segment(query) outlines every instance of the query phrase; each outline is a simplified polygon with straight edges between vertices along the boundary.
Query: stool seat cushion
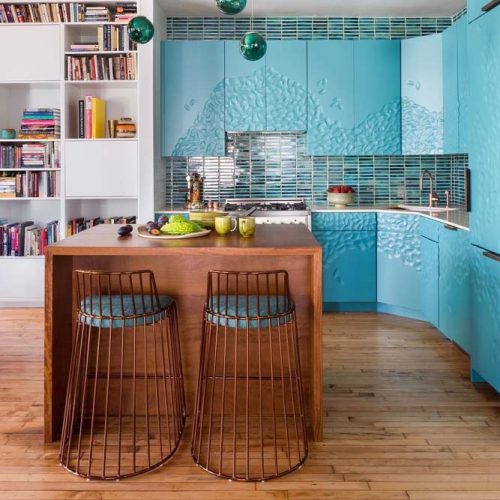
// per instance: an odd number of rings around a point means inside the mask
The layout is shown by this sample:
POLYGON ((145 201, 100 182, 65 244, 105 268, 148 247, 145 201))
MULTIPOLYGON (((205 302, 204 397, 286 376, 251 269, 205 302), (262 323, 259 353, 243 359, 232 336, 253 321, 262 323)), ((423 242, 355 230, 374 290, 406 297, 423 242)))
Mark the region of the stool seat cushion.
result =
POLYGON ((109 295, 97 296, 87 297, 80 305, 80 313, 84 313, 81 318, 85 324, 97 327, 109 328, 111 323, 111 328, 134 327, 134 320, 133 316, 144 316, 135 319, 135 326, 149 325, 160 320, 160 313, 169 307, 172 303, 173 299, 166 295, 158 295, 158 302, 155 296, 151 295, 111 295, 111 301, 109 295), (91 316, 103 316, 101 318, 91 316))
POLYGON ((212 323, 235 328, 237 323, 238 328, 251 328, 256 328, 260 325, 261 328, 272 326, 282 325, 291 320, 292 304, 285 296, 255 296, 233 295, 227 296, 213 296, 208 307, 207 319, 212 323), (272 317, 268 319, 264 318, 259 321, 258 317, 272 317), (277 316, 278 318, 271 318, 277 316))

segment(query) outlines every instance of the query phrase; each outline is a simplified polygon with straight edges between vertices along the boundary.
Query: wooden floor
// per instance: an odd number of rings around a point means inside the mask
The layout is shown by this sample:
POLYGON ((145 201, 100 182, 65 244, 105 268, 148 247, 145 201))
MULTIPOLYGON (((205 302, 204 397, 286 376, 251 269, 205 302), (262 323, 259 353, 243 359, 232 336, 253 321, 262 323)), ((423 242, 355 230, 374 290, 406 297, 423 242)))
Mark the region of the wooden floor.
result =
POLYGON ((424 323, 385 315, 367 314, 334 314, 325 316, 325 377, 326 439, 322 444, 312 444, 310 457, 302 470, 285 478, 261 484, 231 483, 211 477, 193 466, 187 438, 180 451, 167 466, 154 473, 119 483, 89 482, 73 477, 57 465, 57 445, 43 445, 42 405, 43 397, 42 367, 43 313, 39 310, 0 310, 0 499, 121 499, 125 500, 188 499, 226 500, 267 499, 342 499, 481 500, 500 499, 500 398, 487 388, 473 387, 468 380, 468 358, 438 332, 424 323))

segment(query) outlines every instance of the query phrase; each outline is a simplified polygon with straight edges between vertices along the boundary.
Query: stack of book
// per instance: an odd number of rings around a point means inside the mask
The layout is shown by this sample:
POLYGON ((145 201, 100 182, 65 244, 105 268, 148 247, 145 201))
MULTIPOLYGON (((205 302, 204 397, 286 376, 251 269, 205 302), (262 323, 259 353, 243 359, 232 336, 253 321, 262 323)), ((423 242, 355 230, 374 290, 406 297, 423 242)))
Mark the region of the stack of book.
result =
POLYGON ((106 105, 105 101, 93 96, 86 96, 84 100, 78 100, 78 137, 81 138, 91 139, 104 138, 106 137, 106 105))
POLYGON ((136 50, 136 44, 129 39, 127 26, 102 25, 98 27, 97 31, 98 35, 98 50, 103 51, 121 51, 136 50))
POLYGON ((17 138, 26 139, 56 139, 60 138, 60 110, 52 108, 28 108, 23 113, 20 131, 17 138))
POLYGON ((16 198, 16 178, 12 176, 2 176, 0 179, 0 198, 16 198))
POLYGON ((15 174, 15 196, 18 198, 50 198, 59 196, 59 171, 53 172, 46 171, 42 172, 33 171, 29 171, 15 174))
POLYGON ((111 21, 112 17, 110 9, 106 6, 86 5, 85 8, 85 22, 102 22, 111 21))
POLYGON ((101 218, 99 217, 90 219, 80 218, 69 220, 66 229, 66 235, 71 236, 78 233, 95 226, 102 224, 135 224, 137 219, 136 216, 120 216, 118 217, 101 218))
POLYGON ((116 56, 105 56, 101 55, 87 56, 66 56, 66 79, 72 81, 107 80, 136 80, 136 54, 132 53, 116 56))
POLYGON ((49 168, 58 169, 60 165, 59 145, 51 142, 49 143, 26 143, 22 144, 21 155, 21 164, 22 168, 49 168))
POLYGON ((75 42, 71 44, 70 49, 71 52, 92 52, 100 50, 97 41, 93 42, 94 41, 90 42, 75 42))
POLYGON ((120 21, 127 22, 137 15, 137 5, 134 3, 118 3, 116 6, 115 21, 120 21))
POLYGON ((46 226, 42 227, 35 225, 33 221, 19 222, 9 223, 5 220, 0 220, 0 256, 13 256, 17 257, 28 256, 37 256, 44 255, 47 246, 58 241, 59 223, 58 221, 49 222, 46 226))

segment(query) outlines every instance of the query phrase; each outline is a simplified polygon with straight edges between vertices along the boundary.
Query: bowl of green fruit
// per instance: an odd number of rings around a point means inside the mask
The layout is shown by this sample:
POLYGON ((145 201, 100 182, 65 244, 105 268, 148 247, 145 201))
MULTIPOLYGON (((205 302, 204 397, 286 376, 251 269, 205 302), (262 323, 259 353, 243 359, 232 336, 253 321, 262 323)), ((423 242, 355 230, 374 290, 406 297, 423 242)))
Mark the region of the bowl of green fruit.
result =
POLYGON ((192 238, 202 237, 207 235, 212 231, 202 227, 197 223, 177 214, 169 217, 165 216, 160 217, 157 222, 151 221, 145 225, 138 228, 138 235, 144 238, 153 239, 172 240, 192 238))

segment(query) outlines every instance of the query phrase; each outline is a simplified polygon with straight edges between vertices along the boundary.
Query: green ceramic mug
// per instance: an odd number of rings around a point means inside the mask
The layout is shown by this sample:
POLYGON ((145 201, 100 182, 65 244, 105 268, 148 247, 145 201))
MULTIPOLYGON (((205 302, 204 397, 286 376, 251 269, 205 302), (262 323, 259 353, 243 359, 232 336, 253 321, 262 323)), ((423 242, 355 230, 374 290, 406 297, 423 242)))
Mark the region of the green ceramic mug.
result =
POLYGON ((236 219, 230 216, 219 216, 215 218, 215 229, 218 234, 224 236, 236 230, 237 226, 237 222, 236 219))
POLYGON ((243 217, 239 218, 239 231, 242 237, 248 237, 252 236, 255 232, 255 225, 256 225, 254 217, 243 217))

